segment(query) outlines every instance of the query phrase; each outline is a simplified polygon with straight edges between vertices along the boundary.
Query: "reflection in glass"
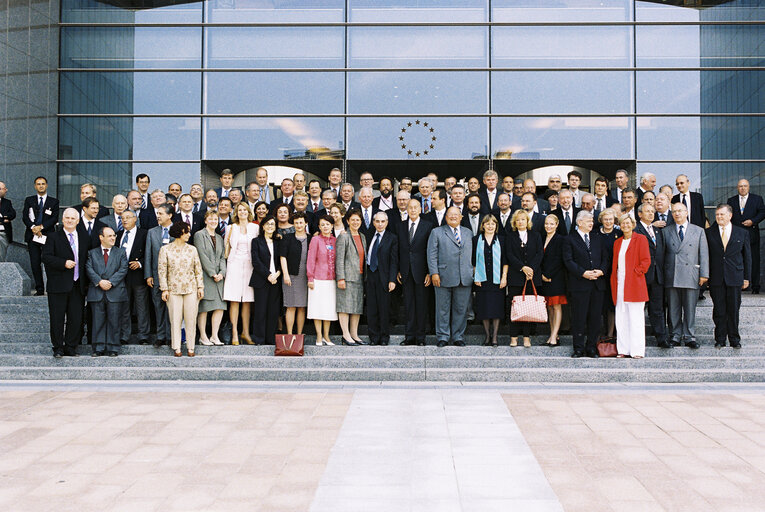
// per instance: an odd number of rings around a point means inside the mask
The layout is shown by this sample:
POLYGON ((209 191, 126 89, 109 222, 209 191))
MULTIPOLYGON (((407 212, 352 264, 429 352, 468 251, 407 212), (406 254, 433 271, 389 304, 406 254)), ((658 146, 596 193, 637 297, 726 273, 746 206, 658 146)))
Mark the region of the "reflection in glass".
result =
POLYGON ((442 67, 462 67, 466 68, 487 66, 487 41, 488 35, 486 27, 353 27, 348 29, 350 54, 349 65, 353 67, 384 68, 442 67))
POLYGON ((200 183, 200 163, 144 163, 138 162, 132 164, 133 175, 130 183, 135 183, 135 178, 138 174, 145 173, 151 177, 151 190, 158 188, 166 191, 171 183, 179 183, 182 187, 182 191, 188 191, 193 183, 200 183))
POLYGON ((765 117, 714 116, 701 118, 701 157, 705 159, 765 159, 765 117))
POLYGON ((631 2, 627 0, 492 0, 492 20, 496 22, 537 22, 542 23, 565 22, 588 22, 631 21, 631 2))
POLYGON ((345 21, 345 0, 323 0, 319 2, 312 0, 210 0, 206 2, 207 8, 207 21, 214 23, 293 23, 316 22, 328 23, 345 21))
POLYGON ((637 71, 637 112, 642 113, 698 113, 700 108, 700 71, 690 71, 669 70, 665 71, 637 71))
MULTIPOLYGON (((657 163, 653 162, 647 163, 642 163, 638 161, 636 167, 638 176, 647 172, 655 173, 657 180, 657 188, 667 184, 671 186, 673 190, 673 195, 677 193, 676 184, 676 177, 680 174, 684 174, 689 178, 691 191, 701 191, 700 164, 697 162, 663 162, 657 163)), ((706 204, 712 204, 706 194, 704 198, 706 204)))
POLYGON ((478 23, 487 21, 487 0, 431 0, 427 2, 405 2, 394 0, 349 0, 350 22, 372 22, 376 23, 387 22, 423 22, 430 23, 447 22, 452 23, 458 20, 463 23, 478 23))
POLYGON ((342 118, 322 117, 324 118, 213 118, 205 119, 205 159, 303 159, 307 158, 320 159, 342 158, 344 146, 344 127, 342 118))
MULTIPOLYGON (((637 21, 654 21, 661 22, 682 21, 686 22, 705 21, 765 21, 765 3, 758 0, 737 0, 733 1, 707 0, 694 0, 694 9, 681 5, 672 5, 668 3, 661 3, 654 0, 650 1, 635 0, 635 4, 637 21)), ((673 2, 681 4, 683 2, 673 2)))
POLYGON ((61 66, 65 68, 196 68, 201 67, 201 28, 183 27, 61 27, 61 66))
POLYGON ((488 72, 457 72, 419 71, 417 72, 353 72, 348 74, 348 103, 349 113, 377 114, 416 113, 487 113, 488 72))
POLYGON ((340 72, 279 72, 275 73, 263 72, 224 72, 220 73, 208 72, 206 76, 206 113, 211 114, 344 114, 344 75, 340 72))
POLYGON ((207 67, 212 68, 336 68, 344 66, 344 29, 340 27, 285 27, 273 28, 251 27, 215 27, 206 29, 207 51, 207 67))
POLYGON ((643 160, 696 160, 700 158, 700 119, 696 117, 639 117, 637 121, 637 158, 643 160))
MULTIPOLYGON (((132 169, 135 164, 127 163, 105 163, 63 162, 58 164, 58 173, 57 196, 62 206, 80 204, 80 186, 84 183, 96 183, 98 187, 98 196, 105 202, 104 206, 110 207, 111 199, 115 194, 125 194, 134 182, 132 174, 132 169)), ((154 180, 152 174, 152 186, 154 180)))
POLYGON ((465 159, 486 158, 488 143, 488 118, 477 117, 461 118, 432 118, 424 117, 378 118, 348 118, 348 159, 465 159))
POLYGON ((497 158, 530 159, 634 159, 632 148, 632 119, 628 117, 588 118, 578 117, 554 118, 537 117, 533 118, 501 118, 492 118, 492 153, 497 158))
POLYGON ((104 0, 61 0, 61 21, 67 23, 202 23, 202 2, 195 2, 188 0, 143 0, 137 3, 123 2, 113 2, 121 5, 139 8, 126 8, 111 4, 104 0))
POLYGON ((519 71, 517 72, 492 72, 492 112, 501 114, 570 113, 594 114, 607 113, 631 113, 633 96, 632 73, 625 71, 519 71))
POLYGON ((636 54, 637 66, 642 67, 700 67, 700 31, 698 25, 669 25, 665 26, 636 26, 636 54))
POLYGON ((728 67, 761 66, 765 65, 765 24, 757 25, 702 25, 700 29, 701 33, 701 62, 703 67, 728 67))
POLYGON ((623 26, 592 26, 522 27, 512 26, 510 27, 495 27, 492 31, 492 66, 497 67, 522 68, 544 68, 630 67, 631 63, 631 27, 623 26))
POLYGON ((200 73, 182 72, 62 72, 60 76, 61 91, 59 103, 60 113, 71 114, 199 114, 201 100, 200 73))
POLYGON ((198 160, 200 149, 200 118, 158 118, 86 117, 60 118, 59 145, 59 158, 69 160, 198 160))
POLYGON ((692 181, 695 186, 701 185, 701 191, 707 205, 713 205, 726 202, 728 198, 736 194, 737 181, 743 177, 749 179, 751 190, 761 190, 765 184, 765 161, 758 162, 704 162, 700 164, 700 180, 692 181))

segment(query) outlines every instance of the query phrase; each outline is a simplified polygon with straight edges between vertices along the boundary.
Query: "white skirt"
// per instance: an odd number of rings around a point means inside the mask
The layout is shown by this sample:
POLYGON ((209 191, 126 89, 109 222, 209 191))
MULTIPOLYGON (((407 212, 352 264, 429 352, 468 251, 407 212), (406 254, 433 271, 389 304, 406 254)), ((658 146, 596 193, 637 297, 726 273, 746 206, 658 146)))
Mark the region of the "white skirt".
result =
POLYGON ((307 312, 307 318, 311 319, 328 320, 333 321, 338 319, 336 308, 336 281, 332 280, 314 280, 314 289, 308 289, 307 312))

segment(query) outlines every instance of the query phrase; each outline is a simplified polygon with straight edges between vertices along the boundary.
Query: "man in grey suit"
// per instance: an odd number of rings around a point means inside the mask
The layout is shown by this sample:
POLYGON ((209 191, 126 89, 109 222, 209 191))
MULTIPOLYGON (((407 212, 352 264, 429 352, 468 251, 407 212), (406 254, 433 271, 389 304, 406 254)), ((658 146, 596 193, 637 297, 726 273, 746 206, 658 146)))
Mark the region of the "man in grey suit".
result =
POLYGON ((427 254, 429 271, 435 290, 436 312, 436 333, 439 347, 445 347, 450 339, 455 346, 464 346, 464 334, 467 322, 467 314, 473 281, 473 272, 471 260, 472 250, 472 233, 470 229, 461 225, 462 215, 457 207, 450 207, 445 214, 446 224, 432 230, 428 241, 427 254))
POLYGON ((174 206, 167 204, 163 204, 157 208, 157 219, 159 225, 150 229, 147 234, 145 254, 144 278, 151 289, 152 300, 155 308, 157 331, 154 347, 157 348, 168 343, 170 336, 170 329, 168 313, 166 304, 162 299, 162 293, 159 287, 158 266, 158 258, 161 247, 168 244, 175 239, 169 235, 169 229, 172 224, 172 219, 174 212, 174 206))
POLYGON ((124 304, 127 300, 127 294, 125 286, 125 279, 128 269, 127 258, 124 249, 115 246, 116 234, 110 226, 102 226, 99 234, 100 246, 89 251, 86 269, 89 282, 87 300, 92 312, 93 332, 92 340, 94 357, 108 355, 113 357, 118 355, 121 315, 124 304))
POLYGON ((696 349, 700 348, 695 336, 695 311, 699 293, 699 288, 705 284, 709 276, 709 257, 707 239, 703 229, 688 222, 688 209, 683 203, 676 203, 671 206, 674 223, 661 230, 657 239, 656 255, 658 272, 663 272, 663 279, 669 312, 668 316, 670 328, 671 344, 678 347, 683 341, 689 348, 696 349))

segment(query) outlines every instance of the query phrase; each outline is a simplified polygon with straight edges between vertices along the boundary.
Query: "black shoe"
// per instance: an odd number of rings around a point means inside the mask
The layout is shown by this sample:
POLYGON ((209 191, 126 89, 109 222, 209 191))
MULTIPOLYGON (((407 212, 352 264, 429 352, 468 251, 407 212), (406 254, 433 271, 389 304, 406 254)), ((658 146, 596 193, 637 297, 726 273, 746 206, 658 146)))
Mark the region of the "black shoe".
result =
POLYGON ((447 346, 448 342, 444 340, 439 340, 437 344, 437 347, 441 348, 447 346))
POLYGON ((145 339, 143 339, 139 341, 140 346, 141 345, 148 345, 150 343, 149 340, 145 339))
POLYGON ((571 358, 580 358, 584 356, 584 354, 580 351, 576 350, 572 353, 571 358))
POLYGON ((485 340, 482 345, 483 346, 491 346, 491 337, 488 335, 486 335, 485 340))
POLYGON ((598 359, 596 358, 599 358, 599 355, 597 351, 593 351, 591 352, 587 352, 586 357, 598 359))
POLYGON ((91 355, 91 357, 100 357, 105 355, 105 352, 103 351, 93 351, 91 355))
POLYGON ((706 298, 703 293, 699 295, 698 300, 705 300, 706 298))
POLYGON ((462 340, 457 340, 453 342, 454 347, 455 346, 463 347, 465 346, 465 342, 462 340))
POLYGON ((385 341, 383 341, 379 342, 379 345, 386 346, 390 345, 388 340, 385 341))
POLYGON ((65 356, 70 357, 77 357, 80 355, 75 351, 77 350, 65 350, 64 353, 65 356))
POLYGON ((687 342, 685 343, 686 347, 690 348, 691 349, 699 349, 700 347, 700 346, 694 339, 693 341, 687 342))
POLYGON ((417 344, 417 342, 413 339, 406 339, 401 342, 400 341, 400 345, 405 346, 412 346, 417 344))
POLYGON ((417 343, 418 346, 426 346, 426 344, 425 340, 419 340, 417 343))
POLYGON ((160 339, 156 339, 153 344, 154 348, 159 348, 165 345, 165 341, 160 339))
POLYGON ((359 345, 368 345, 369 343, 361 339, 356 340, 354 341, 359 345))
POLYGON ((673 347, 677 347, 681 346, 681 342, 678 340, 670 340, 669 344, 673 347))
POLYGON ((109 351, 108 353, 107 351, 107 356, 110 357, 116 357, 118 356, 118 352, 114 351, 109 351))
POLYGON ((128 344, 128 340, 120 340, 119 344, 123 346, 128 344))
POLYGON ((760 287, 752 287, 752 293, 753 295, 757 295, 760 294, 760 287))
POLYGON ((668 349, 673 347, 672 346, 667 340, 666 340, 662 340, 658 342, 657 346, 660 348, 668 349))
POLYGON ((357 343, 353 341, 349 341, 344 338, 341 338, 341 343, 342 345, 353 346, 359 346, 358 343, 357 343))
POLYGON ((740 342, 731 342, 730 345, 732 348, 737 349, 741 349, 741 345, 740 342))
POLYGON ((720 349, 726 347, 725 342, 716 342, 714 345, 715 348, 720 349))
POLYGON ((54 358, 59 359, 63 357, 64 356, 64 352, 59 350, 54 350, 53 354, 54 358))
POLYGON ((37 290, 34 295, 37 296, 42 296, 44 295, 44 291, 42 290, 37 290))

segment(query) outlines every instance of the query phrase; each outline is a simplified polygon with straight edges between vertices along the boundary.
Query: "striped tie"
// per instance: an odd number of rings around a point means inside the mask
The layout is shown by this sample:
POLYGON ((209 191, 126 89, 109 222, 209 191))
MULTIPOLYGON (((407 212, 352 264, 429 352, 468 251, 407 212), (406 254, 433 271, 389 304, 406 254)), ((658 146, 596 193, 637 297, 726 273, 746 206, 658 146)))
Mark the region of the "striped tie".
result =
POLYGON ((455 239, 459 247, 460 246, 461 248, 461 239, 459 231, 460 231, 459 228, 454 228, 454 233, 455 239))

